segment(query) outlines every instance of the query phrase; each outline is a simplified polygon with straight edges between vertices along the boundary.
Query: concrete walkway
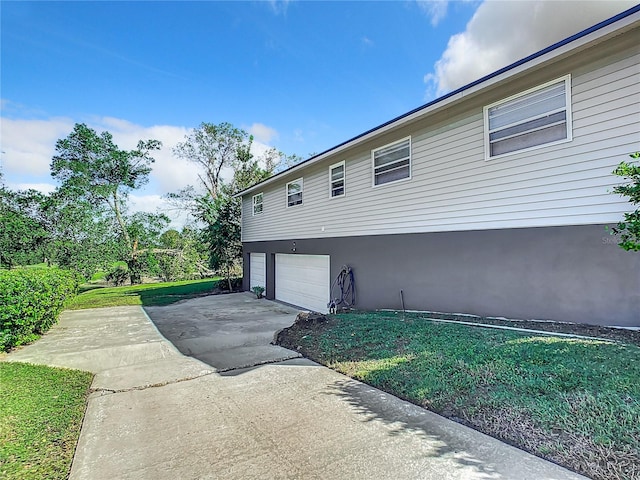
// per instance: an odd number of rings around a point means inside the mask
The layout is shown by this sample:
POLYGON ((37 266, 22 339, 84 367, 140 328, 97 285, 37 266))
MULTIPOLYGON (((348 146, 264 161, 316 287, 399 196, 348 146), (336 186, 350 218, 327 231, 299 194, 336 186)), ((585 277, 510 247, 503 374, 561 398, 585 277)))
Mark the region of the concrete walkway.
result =
MULTIPOLYGON (((193 338, 180 346, 197 355, 210 355, 211 362, 224 361, 223 373, 197 359, 183 355, 161 335, 139 306, 65 312, 59 324, 37 342, 8 355, 6 361, 20 361, 84 369, 96 373, 70 478, 75 479, 390 479, 578 479, 582 477, 304 359, 293 359, 245 369, 234 369, 225 345, 239 353, 239 366, 247 362, 246 350, 252 342, 262 353, 253 360, 268 361, 269 352, 278 357, 282 349, 269 350, 264 327, 256 323, 256 310, 272 322, 293 321, 295 312, 273 302, 254 300, 244 293, 192 300, 163 309, 181 311, 182 328, 174 328, 175 336, 191 330, 193 338), (218 336, 213 335, 214 327, 201 338, 196 333, 195 324, 206 325, 206 312, 210 312, 210 323, 223 327, 218 336), (195 323, 188 322, 191 311, 195 323)), ((152 315, 166 319, 155 309, 149 309, 152 315)))

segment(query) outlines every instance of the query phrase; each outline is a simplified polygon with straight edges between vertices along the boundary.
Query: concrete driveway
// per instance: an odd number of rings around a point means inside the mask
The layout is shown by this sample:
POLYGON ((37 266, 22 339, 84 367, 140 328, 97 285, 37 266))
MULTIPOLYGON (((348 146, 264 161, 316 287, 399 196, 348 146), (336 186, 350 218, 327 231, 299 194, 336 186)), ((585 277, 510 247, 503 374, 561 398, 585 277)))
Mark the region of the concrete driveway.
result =
POLYGON ((291 325, 299 310, 263 299, 259 300, 253 294, 240 294, 203 297, 164 307, 146 307, 145 310, 164 337, 174 344, 180 352, 204 362, 221 372, 300 357, 299 353, 270 344, 276 331, 291 325))
POLYGON ((183 351, 206 360, 214 367, 183 354, 161 336, 140 307, 123 307, 67 312, 53 329, 33 344, 8 355, 7 361, 23 361, 84 369, 96 372, 70 479, 173 479, 465 479, 580 479, 578 475, 302 358, 264 363, 291 354, 268 346, 273 330, 294 320, 294 311, 267 300, 255 300, 245 293, 195 299, 169 307, 149 309, 150 314, 183 351), (254 362, 261 364, 248 368, 236 368, 254 362), (245 350, 252 348, 262 353, 253 355, 245 350))

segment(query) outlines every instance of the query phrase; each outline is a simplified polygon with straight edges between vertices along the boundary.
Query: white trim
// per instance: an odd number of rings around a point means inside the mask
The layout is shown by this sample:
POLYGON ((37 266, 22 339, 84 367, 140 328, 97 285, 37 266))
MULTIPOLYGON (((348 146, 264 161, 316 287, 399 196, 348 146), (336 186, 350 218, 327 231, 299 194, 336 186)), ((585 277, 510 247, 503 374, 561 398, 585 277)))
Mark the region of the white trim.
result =
POLYGON ((263 191, 252 196, 252 212, 253 216, 262 215, 264 211, 264 198, 263 191), (259 205, 260 205, 260 211, 256 213, 256 206, 259 204, 255 201, 257 197, 261 197, 259 205))
MULTIPOLYGON (((372 187, 375 188, 412 179, 412 140, 410 135, 408 136, 377 148, 371 150, 372 183, 372 187), (379 184, 376 184, 375 180, 376 180, 375 152, 400 144, 407 141, 408 141, 409 153, 408 157, 409 163, 409 176, 379 184)), ((388 171, 392 171, 399 168, 404 168, 404 166, 400 167, 396 167, 388 171)), ((407 159, 393 161, 395 162, 404 161, 407 159)))
MULTIPOLYGON (((304 188, 303 177, 291 181, 287 183, 285 187, 286 201, 286 207, 289 208, 304 204, 303 203, 303 198, 304 188), (292 205, 289 204, 289 196, 290 198, 289 189, 289 185, 294 184, 300 184, 300 192, 298 192, 300 195, 300 202, 292 205)), ((296 195, 297 193, 291 194, 296 195)))
POLYGON ((337 198, 341 198, 346 196, 346 169, 345 162, 344 160, 329 166, 329 198, 332 199, 337 198), (343 168, 342 173, 343 171, 342 183, 343 181, 343 190, 342 194, 336 195, 332 195, 333 189, 332 171, 334 168, 342 166, 343 168))
MULTIPOLYGON (((572 135, 573 127, 572 123, 571 92, 571 73, 526 90, 483 107, 483 121, 484 151, 485 161, 488 161, 538 149, 569 142, 573 140, 572 135), (565 107, 560 109, 556 109, 546 113, 546 114, 562 112, 566 112, 566 138, 559 140, 540 144, 492 156, 490 148, 491 147, 489 121, 489 110, 494 107, 501 105, 525 96, 560 82, 564 82, 565 107)), ((519 123, 518 122, 501 127, 500 129, 508 128, 519 123)), ((553 125, 545 125, 545 129, 553 125)), ((510 138, 505 136, 502 140, 510 138)), ((516 137, 521 134, 511 136, 516 137)))

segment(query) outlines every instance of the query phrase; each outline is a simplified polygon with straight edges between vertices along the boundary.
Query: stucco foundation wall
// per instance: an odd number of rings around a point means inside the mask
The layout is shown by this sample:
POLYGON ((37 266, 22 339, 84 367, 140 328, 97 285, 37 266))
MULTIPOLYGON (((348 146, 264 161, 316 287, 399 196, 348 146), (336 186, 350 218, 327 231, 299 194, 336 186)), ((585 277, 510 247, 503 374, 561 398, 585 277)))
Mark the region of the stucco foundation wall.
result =
POLYGON ((604 325, 640 326, 640 253, 626 252, 619 248, 614 237, 609 236, 602 225, 575 226, 366 236, 314 239, 296 239, 244 243, 244 289, 249 290, 249 252, 266 252, 267 274, 267 298, 275 298, 275 253, 319 254, 330 255, 332 281, 345 263, 353 268, 358 298, 357 308, 366 310, 384 308, 401 309, 400 290, 404 292, 405 305, 407 309, 462 313, 523 319, 546 319, 604 325))

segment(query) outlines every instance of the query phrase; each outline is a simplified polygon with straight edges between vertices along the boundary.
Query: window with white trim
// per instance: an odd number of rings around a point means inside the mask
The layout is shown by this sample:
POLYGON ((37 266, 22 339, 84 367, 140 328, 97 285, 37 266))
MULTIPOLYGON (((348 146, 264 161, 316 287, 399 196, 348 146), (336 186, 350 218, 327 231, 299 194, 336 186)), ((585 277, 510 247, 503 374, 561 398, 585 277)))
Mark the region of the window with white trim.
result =
POLYGON ((345 195, 345 162, 343 161, 333 165, 329 167, 330 185, 330 198, 338 197, 345 195))
POLYGON ((490 159, 510 153, 571 140, 571 76, 566 76, 496 103, 484 108, 485 138, 486 159, 490 159))
POLYGON ((404 179, 410 178, 411 172, 411 136, 397 142, 372 150, 373 174, 373 182, 374 186, 380 185, 404 179))
POLYGON ((263 194, 262 192, 257 194, 252 197, 253 209, 253 216, 258 215, 263 213, 263 194))
POLYGON ((290 207, 304 203, 303 202, 303 177, 293 181, 286 184, 287 200, 287 207, 290 207))

